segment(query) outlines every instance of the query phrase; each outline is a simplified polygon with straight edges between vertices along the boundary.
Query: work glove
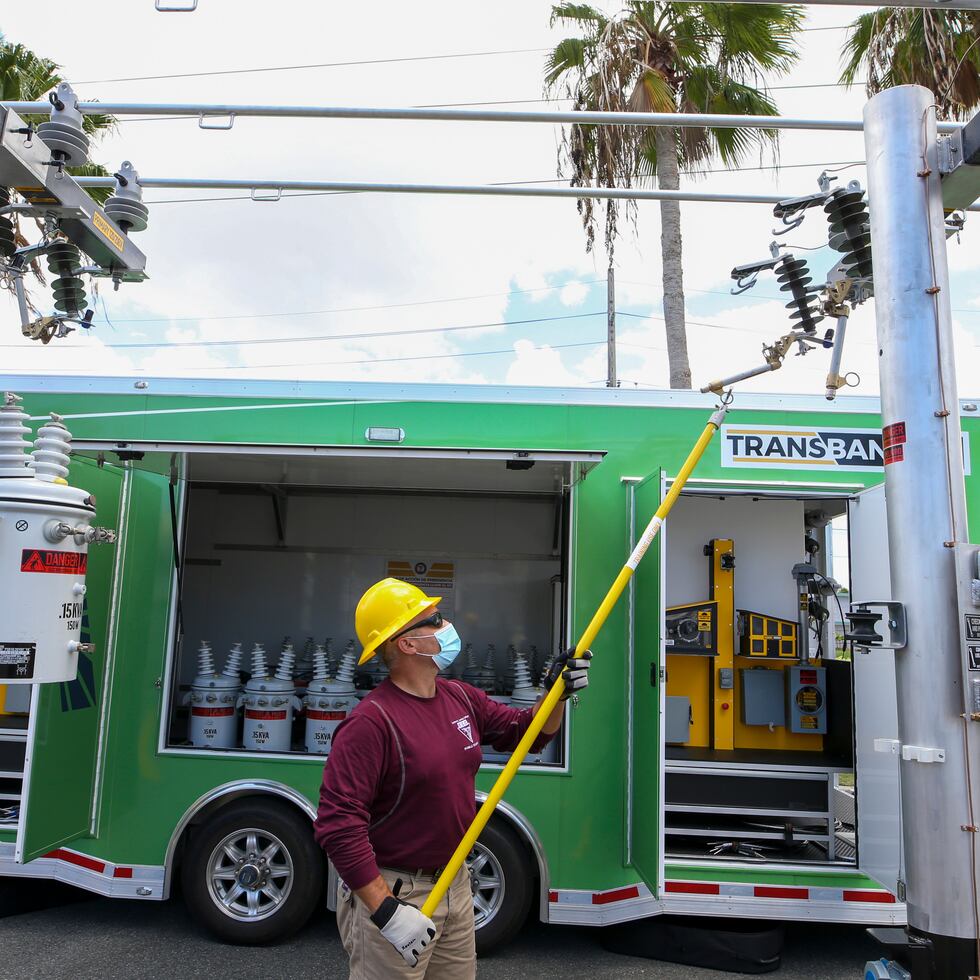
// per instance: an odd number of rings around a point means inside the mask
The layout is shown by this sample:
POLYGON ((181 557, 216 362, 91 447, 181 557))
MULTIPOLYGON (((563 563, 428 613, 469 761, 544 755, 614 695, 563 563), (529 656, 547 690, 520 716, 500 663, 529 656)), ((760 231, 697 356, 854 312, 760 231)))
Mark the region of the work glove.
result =
POLYGON ((559 676, 563 677, 565 686, 561 701, 566 700, 575 693, 587 687, 589 682, 588 673, 592 656, 591 650, 586 650, 575 656, 575 648, 572 647, 556 657, 544 680, 544 687, 549 690, 554 684, 559 676))
POLYGON ((421 954, 434 937, 436 931, 433 921, 416 907, 393 896, 387 896, 370 918, 379 929, 382 935, 402 956, 410 966, 417 966, 421 954))

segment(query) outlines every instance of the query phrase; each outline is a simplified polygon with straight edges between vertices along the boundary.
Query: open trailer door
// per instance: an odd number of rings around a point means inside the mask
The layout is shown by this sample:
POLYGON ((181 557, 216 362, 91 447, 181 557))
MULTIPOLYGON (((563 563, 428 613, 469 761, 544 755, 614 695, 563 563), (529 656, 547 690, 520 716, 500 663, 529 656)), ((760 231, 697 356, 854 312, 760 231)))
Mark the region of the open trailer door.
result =
MULTIPOLYGON (((857 856, 859 869, 896 894, 900 871, 901 812, 898 756, 875 751, 875 739, 898 739, 895 651, 880 649, 865 653, 855 652, 853 665, 854 691, 857 856)), ((851 601, 860 602, 891 599, 885 486, 881 484, 856 494, 848 503, 848 525, 851 601)))
POLYGON ((112 639, 115 600, 126 538, 120 515, 124 515, 129 476, 118 466, 100 467, 88 460, 72 458, 70 482, 96 495, 98 524, 117 530, 117 543, 90 548, 86 579, 87 593, 82 605, 81 642, 95 644, 93 654, 80 654, 77 678, 68 682, 34 686, 27 732, 23 786, 14 861, 22 864, 50 852, 72 840, 90 834, 93 820, 93 796, 102 732, 107 721, 106 682, 112 639))
MULTIPOLYGON (((661 647, 663 530, 640 562, 630 587, 629 647, 630 667, 628 694, 630 716, 628 734, 627 860, 638 871, 654 897, 658 896, 662 870, 663 743, 660 736, 665 676, 662 668, 661 647)), ((663 493, 663 473, 658 469, 642 480, 629 483, 629 506, 630 548, 634 546, 661 502, 663 493)))

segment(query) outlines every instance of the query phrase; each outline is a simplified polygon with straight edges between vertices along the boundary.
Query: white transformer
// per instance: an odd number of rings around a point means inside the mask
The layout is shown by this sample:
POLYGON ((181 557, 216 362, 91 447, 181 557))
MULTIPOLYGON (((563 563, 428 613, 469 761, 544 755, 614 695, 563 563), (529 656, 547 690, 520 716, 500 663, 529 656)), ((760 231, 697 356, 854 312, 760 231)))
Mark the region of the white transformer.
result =
POLYGON ((40 427, 32 452, 28 453, 26 415, 20 407, 17 396, 7 393, 0 408, 0 581, 0 684, 31 684, 71 681, 76 677, 80 653, 91 653, 94 647, 80 642, 89 543, 114 542, 114 532, 91 525, 96 515, 94 498, 83 489, 69 486, 67 480, 71 436, 57 415, 40 427))
POLYGON ((240 643, 236 643, 229 653, 221 675, 216 672, 210 645, 204 640, 198 652, 198 673, 193 681, 191 690, 184 698, 184 703, 190 705, 189 739, 195 747, 230 748, 237 743, 237 707, 242 690, 240 672, 242 651, 240 643))
POLYGON ((331 680, 328 672, 327 653, 322 646, 317 645, 313 654, 314 673, 304 700, 306 725, 305 743, 308 753, 329 755, 334 733, 340 724, 358 704, 354 683, 354 673, 356 665, 356 654, 353 646, 349 647, 343 656, 335 678, 331 680))
POLYGON ((291 750, 291 733, 294 711, 301 709, 301 703, 295 695, 293 676, 295 654, 290 644, 283 651, 274 677, 269 678, 265 650, 257 643, 252 653, 252 675, 238 701, 245 706, 243 726, 243 747, 250 750, 283 752, 291 750))

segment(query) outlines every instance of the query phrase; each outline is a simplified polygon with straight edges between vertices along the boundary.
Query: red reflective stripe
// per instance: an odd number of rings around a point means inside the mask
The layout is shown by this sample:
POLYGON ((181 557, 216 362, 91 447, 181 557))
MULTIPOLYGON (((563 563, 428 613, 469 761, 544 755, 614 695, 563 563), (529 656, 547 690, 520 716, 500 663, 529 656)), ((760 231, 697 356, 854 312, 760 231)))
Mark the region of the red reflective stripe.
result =
POLYGON ((105 863, 74 852, 61 849, 56 849, 44 855, 44 857, 59 860, 85 868, 98 873, 103 873, 106 867, 105 863))
POLYGON ((246 718, 258 720, 281 720, 287 718, 287 712, 284 710, 266 711, 246 709, 245 714, 246 718))
POLYGON ((331 711, 315 709, 307 709, 306 714, 307 718, 312 720, 337 721, 342 720, 347 717, 347 712, 341 711, 331 711))
POLYGON ((235 714, 235 709, 231 707, 222 707, 218 708, 204 707, 192 707, 192 715, 200 717, 227 717, 235 714))
POLYGON ((760 898, 809 899, 809 892, 808 888, 786 887, 762 886, 754 886, 754 896, 760 898))
POLYGON ((892 904, 897 902, 895 896, 885 891, 871 890, 843 890, 843 901, 849 901, 892 904))
POLYGON ((116 867, 113 873, 113 878, 130 879, 133 877, 133 869, 128 867, 116 867))
POLYGON ((549 891, 549 902, 554 903, 558 902, 558 891, 549 891))
POLYGON ((601 893, 594 893, 592 896, 592 905, 602 905, 639 897, 638 886, 630 886, 601 893))
POLYGON ((720 894, 720 885, 711 883, 693 882, 669 881, 665 883, 665 892, 696 894, 707 894, 716 895, 720 894))

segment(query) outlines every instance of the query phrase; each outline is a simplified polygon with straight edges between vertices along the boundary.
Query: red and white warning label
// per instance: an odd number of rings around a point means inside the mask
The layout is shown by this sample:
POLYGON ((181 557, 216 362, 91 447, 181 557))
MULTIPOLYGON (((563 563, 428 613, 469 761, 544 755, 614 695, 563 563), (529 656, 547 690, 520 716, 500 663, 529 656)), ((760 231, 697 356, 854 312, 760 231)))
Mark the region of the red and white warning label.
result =
POLYGON ((22 549, 21 572, 85 575, 87 568, 87 555, 79 552, 67 551, 52 551, 40 549, 22 549))
POLYGON ((883 445, 883 462, 886 466, 904 460, 904 445, 907 441, 907 430, 905 421, 899 421, 886 426, 882 429, 883 445))

